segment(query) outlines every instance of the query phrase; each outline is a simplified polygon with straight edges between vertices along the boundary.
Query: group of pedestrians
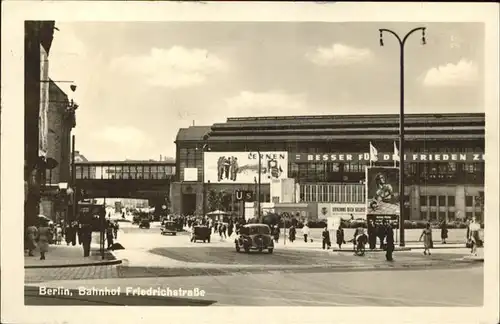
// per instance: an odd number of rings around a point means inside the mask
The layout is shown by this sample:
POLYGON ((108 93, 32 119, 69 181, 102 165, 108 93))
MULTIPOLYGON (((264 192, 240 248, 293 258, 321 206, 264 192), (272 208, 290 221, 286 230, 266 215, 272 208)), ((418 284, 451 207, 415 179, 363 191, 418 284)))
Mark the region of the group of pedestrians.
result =
POLYGON ((76 246, 77 244, 82 245, 84 257, 88 257, 90 254, 90 247, 92 235, 92 229, 90 224, 83 223, 76 221, 69 222, 65 224, 64 221, 56 224, 45 218, 38 218, 38 224, 32 224, 26 228, 25 244, 25 248, 28 252, 28 256, 34 256, 34 252, 38 248, 40 255, 40 260, 45 260, 49 249, 49 244, 61 245, 64 239, 67 246, 76 246))

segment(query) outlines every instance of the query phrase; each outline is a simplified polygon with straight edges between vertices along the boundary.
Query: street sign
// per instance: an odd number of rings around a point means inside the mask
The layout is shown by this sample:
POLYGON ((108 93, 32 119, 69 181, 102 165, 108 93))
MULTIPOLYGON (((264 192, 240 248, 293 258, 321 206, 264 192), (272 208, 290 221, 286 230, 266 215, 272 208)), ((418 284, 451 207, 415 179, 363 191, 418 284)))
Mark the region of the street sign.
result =
POLYGON ((254 199, 254 195, 253 191, 241 190, 235 190, 235 200, 238 201, 253 201, 254 199))

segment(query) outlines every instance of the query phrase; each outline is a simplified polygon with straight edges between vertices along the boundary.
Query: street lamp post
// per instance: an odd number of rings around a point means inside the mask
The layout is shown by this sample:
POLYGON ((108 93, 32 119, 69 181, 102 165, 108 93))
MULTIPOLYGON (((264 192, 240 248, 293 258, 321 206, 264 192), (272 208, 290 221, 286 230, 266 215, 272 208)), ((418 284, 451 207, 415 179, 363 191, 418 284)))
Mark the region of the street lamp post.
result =
POLYGON ((417 27, 408 32, 402 39, 397 33, 389 29, 379 29, 380 35, 380 46, 384 46, 383 37, 383 33, 386 32, 391 34, 398 40, 400 47, 400 120, 399 124, 400 128, 399 133, 399 156, 400 154, 399 163, 399 190, 400 218, 399 222, 400 242, 401 247, 405 247, 404 224, 404 152, 404 77, 404 47, 409 36, 418 30, 422 31, 422 45, 426 44, 425 34, 426 28, 424 27, 417 27))
POLYGON ((262 222, 261 217, 261 174, 262 170, 261 161, 261 155, 260 150, 257 150, 258 156, 258 174, 257 193, 257 218, 259 223, 262 222))
MULTIPOLYGON (((207 143, 204 143, 204 144, 202 148, 202 156, 203 170, 201 179, 202 181, 202 209, 203 217, 205 217, 207 213, 206 212, 206 193, 205 174, 205 157, 204 153, 210 150, 210 149, 207 143)), ((204 136, 204 141, 206 142, 208 138, 208 136, 204 136)))

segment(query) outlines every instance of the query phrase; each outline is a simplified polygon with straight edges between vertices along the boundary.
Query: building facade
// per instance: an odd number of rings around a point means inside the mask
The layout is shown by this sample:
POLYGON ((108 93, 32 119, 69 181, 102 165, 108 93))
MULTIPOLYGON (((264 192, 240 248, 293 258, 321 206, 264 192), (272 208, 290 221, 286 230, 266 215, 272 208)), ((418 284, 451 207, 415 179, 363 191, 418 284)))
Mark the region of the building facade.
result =
MULTIPOLYGON (((261 175, 260 198, 262 202, 272 202, 270 179, 262 179, 275 167, 274 178, 279 179, 293 179, 298 187, 296 201, 303 203, 350 205, 362 205, 366 202, 365 181, 365 170, 370 165, 369 142, 378 150, 378 160, 373 166, 394 167, 394 145, 398 143, 399 119, 397 115, 347 115, 343 116, 303 116, 281 117, 229 118, 227 122, 205 127, 199 126, 180 129, 176 140, 177 152, 177 170, 176 181, 172 186, 173 210, 177 213, 203 213, 203 200, 207 209, 207 198, 213 190, 225 197, 225 210, 239 212, 239 203, 234 201, 234 192, 238 190, 257 192, 256 179, 252 179, 252 160, 261 153, 261 175), (217 170, 224 172, 219 158, 234 161, 240 170, 248 167, 248 171, 241 172, 240 179, 228 180, 220 178, 217 170), (287 158, 280 159, 285 152, 287 158)), ((484 193, 484 136, 485 114, 416 114, 406 116, 405 126, 406 142, 404 155, 405 181, 405 219, 418 220, 454 219, 482 215, 476 199, 484 193)), ((322 217, 317 213, 312 217, 322 217)))
POLYGON ((68 211, 68 203, 66 195, 60 195, 59 186, 67 188, 71 181, 70 167, 71 163, 71 131, 76 125, 76 120, 75 111, 70 104, 67 95, 51 80, 49 84, 49 94, 47 120, 47 126, 48 130, 47 139, 46 160, 50 159, 56 161, 57 165, 51 169, 47 169, 42 176, 42 194, 40 208, 40 213, 56 221, 61 219, 65 219, 68 211))
POLYGON ((25 166, 24 170, 25 192, 24 220, 26 225, 36 224, 41 194, 42 177, 45 171, 45 158, 47 151, 48 137, 48 89, 49 85, 48 72, 48 59, 53 38, 55 21, 25 21, 25 83, 24 93, 25 105, 24 109, 25 121, 24 125, 25 131, 25 166))

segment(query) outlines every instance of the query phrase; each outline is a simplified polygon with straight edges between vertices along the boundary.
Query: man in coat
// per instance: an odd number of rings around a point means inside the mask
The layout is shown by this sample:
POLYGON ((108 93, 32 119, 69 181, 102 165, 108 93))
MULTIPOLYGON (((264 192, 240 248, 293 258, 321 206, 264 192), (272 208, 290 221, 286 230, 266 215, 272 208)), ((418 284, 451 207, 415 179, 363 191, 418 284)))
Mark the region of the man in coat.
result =
POLYGON ((393 257, 392 255, 395 247, 394 244, 394 233, 393 229, 391 225, 387 223, 384 224, 385 230, 385 235, 386 243, 385 241, 386 247, 386 260, 389 261, 393 261, 393 257))
POLYGON ((368 234, 368 238, 369 246, 370 250, 374 250, 376 248, 377 230, 377 229, 373 220, 371 218, 368 223, 368 231, 367 229, 368 234))
POLYGON ((331 245, 330 234, 327 228, 328 227, 325 227, 322 233, 322 249, 330 249, 331 245))

